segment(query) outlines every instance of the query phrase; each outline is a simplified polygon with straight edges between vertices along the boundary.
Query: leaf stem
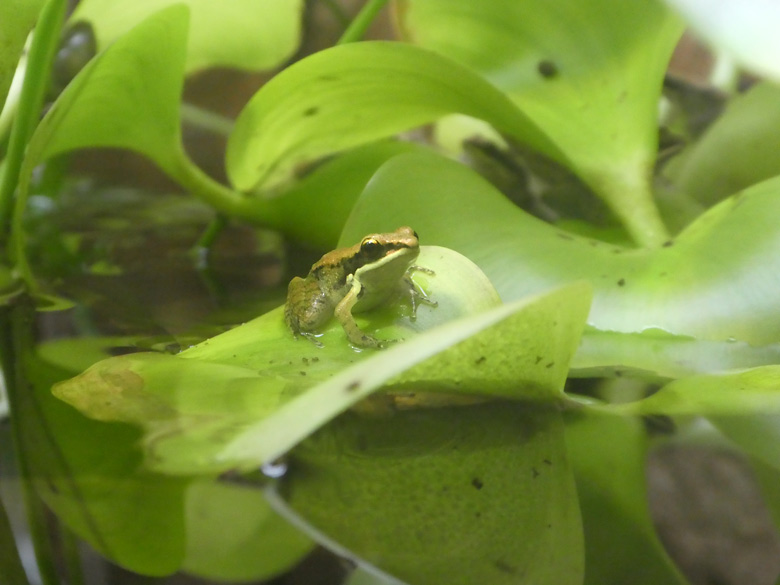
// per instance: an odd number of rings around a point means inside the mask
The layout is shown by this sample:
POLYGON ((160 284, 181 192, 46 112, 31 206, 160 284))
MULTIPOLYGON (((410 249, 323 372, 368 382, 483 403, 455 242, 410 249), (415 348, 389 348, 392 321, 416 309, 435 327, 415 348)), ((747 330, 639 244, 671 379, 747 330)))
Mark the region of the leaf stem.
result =
POLYGON ((345 44, 361 40, 365 34, 367 30, 378 14, 384 7, 388 0, 367 0, 367 2, 356 16, 338 41, 337 45, 345 44))
MULTIPOLYGON (((27 66, 19 100, 18 111, 11 130, 5 164, 0 182, 0 246, 7 241, 9 230, 18 226, 11 224, 14 196, 27 144, 38 121, 45 94, 48 87, 52 64, 60 39, 60 32, 66 8, 66 0, 48 0, 41 12, 33 34, 27 66)), ((14 224, 22 219, 16 215, 13 219, 14 224)))

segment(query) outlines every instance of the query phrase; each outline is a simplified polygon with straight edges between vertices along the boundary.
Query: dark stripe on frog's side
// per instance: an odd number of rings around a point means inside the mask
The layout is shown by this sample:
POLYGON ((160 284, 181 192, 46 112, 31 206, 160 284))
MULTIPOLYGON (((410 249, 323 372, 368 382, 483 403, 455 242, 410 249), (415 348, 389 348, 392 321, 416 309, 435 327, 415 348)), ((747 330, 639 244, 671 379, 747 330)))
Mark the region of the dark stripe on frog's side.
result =
POLYGON ((320 279, 320 274, 325 268, 335 271, 339 273, 339 277, 336 282, 339 287, 345 285, 348 275, 353 274, 361 267, 378 260, 389 253, 403 249, 409 249, 410 246, 394 244, 381 247, 381 254, 371 255, 358 251, 355 255, 345 257, 335 264, 327 265, 321 265, 319 262, 314 265, 311 272, 315 278, 320 279))

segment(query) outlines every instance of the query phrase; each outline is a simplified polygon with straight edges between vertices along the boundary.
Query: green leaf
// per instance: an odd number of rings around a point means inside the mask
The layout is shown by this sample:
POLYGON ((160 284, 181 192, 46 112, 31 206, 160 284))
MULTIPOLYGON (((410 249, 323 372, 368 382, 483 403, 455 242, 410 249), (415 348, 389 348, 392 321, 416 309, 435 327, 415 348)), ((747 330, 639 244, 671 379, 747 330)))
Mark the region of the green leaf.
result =
POLYGON ((7 585, 29 585, 24 568, 21 561, 16 544, 16 540, 11 528, 10 522, 6 513, 5 506, 0 498, 0 580, 7 585))
MULTIPOLYGON (((130 570, 149 575, 166 575, 178 570, 183 556, 185 537, 182 510, 183 495, 188 479, 172 478, 150 473, 140 467, 141 455, 137 446, 139 431, 126 425, 107 424, 87 419, 51 394, 52 384, 74 374, 55 367, 41 360, 36 353, 30 352, 24 356, 29 391, 18 393, 14 415, 21 428, 19 448, 25 455, 25 463, 36 491, 48 506, 68 528, 102 554, 130 570)), ((23 323, 29 330, 29 320, 23 323)))
POLYGON ((0 111, 2 111, 10 85, 20 59, 24 45, 28 35, 35 23, 39 12, 44 4, 44 0, 4 0, 0 5, 0 111))
POLYGON ((640 401, 606 407, 608 411, 632 414, 658 414, 676 416, 707 416, 725 434, 752 455, 775 467, 780 467, 780 365, 771 365, 740 371, 687 377, 673 381, 651 396, 640 401))
POLYGON ((710 205, 751 185, 780 174, 780 88, 769 83, 759 83, 744 94, 735 96, 724 113, 718 118, 701 138, 665 167, 664 173, 672 183, 672 188, 692 197, 706 205, 710 205))
POLYGON ((585 585, 596 585, 630 583, 634 585, 683 584, 687 583, 668 556, 658 538, 648 509, 645 464, 647 438, 644 426, 638 419, 606 416, 587 410, 567 416, 566 433, 567 447, 574 473, 583 521, 586 558, 585 585))
POLYGON ((400 43, 378 42, 362 42, 333 47, 310 56, 286 69, 264 86, 250 101, 241 113, 229 140, 226 161, 227 171, 233 185, 240 190, 270 190, 290 180, 300 166, 325 155, 387 137, 434 120, 446 114, 457 112, 484 119, 521 141, 555 158, 560 158, 559 152, 533 123, 515 107, 507 97, 470 70, 434 53, 400 43))
POLYGON ((713 10, 713 5, 706 0, 664 0, 671 6, 677 10, 684 16, 691 28, 703 37, 717 49, 730 55, 741 64, 760 75, 772 78, 776 81, 780 80, 780 67, 776 57, 780 52, 780 44, 774 24, 780 21, 780 8, 776 3, 756 0, 723 0, 719 2, 717 10, 713 10))
POLYGON ((260 490, 204 479, 192 483, 187 489, 185 503, 185 514, 188 526, 186 555, 182 567, 184 571, 206 578, 224 581, 239 582, 268 580, 290 569, 312 550, 314 543, 272 510, 260 490))
POLYGON ((650 181, 657 148, 657 105, 668 60, 683 28, 658 1, 626 2, 619 0, 558 0, 554 2, 517 2, 513 0, 488 0, 476 3, 468 0, 406 0, 400 4, 401 28, 410 40, 472 67, 513 98, 523 113, 540 126, 570 161, 572 168, 612 208, 639 244, 660 245, 666 237, 651 196, 650 181))
POLYGON ((424 242, 445 246, 466 255, 484 271, 505 302, 581 279, 592 283, 594 300, 588 323, 599 330, 633 333, 659 329, 676 335, 721 342, 736 340, 759 346, 780 341, 780 309, 776 301, 780 282, 777 250, 780 245, 780 178, 763 182, 710 209, 665 246, 654 250, 634 250, 571 234, 526 214, 470 169, 432 154, 403 154, 382 165, 368 185, 343 231, 343 241, 354 241, 370 231, 395 229, 398 225, 412 225, 424 242))
POLYGON ((290 459, 290 471, 278 489, 294 512, 312 527, 321 542, 365 566, 369 564, 410 585, 472 585, 478 583, 497 585, 560 585, 581 583, 583 567, 582 536, 575 489, 566 455, 561 413, 524 404, 493 403, 478 406, 417 410, 386 417, 362 417, 354 414, 342 417, 295 450, 290 459))
MULTIPOLYGON (((119 420, 144 426, 148 466, 169 473, 197 473, 255 467, 278 457, 328 421, 383 386, 403 394, 425 392, 506 397, 543 403, 560 402, 569 362, 577 344, 589 302, 588 288, 580 284, 480 313, 498 301, 490 287, 485 289, 474 267, 457 271, 451 263, 451 253, 437 261, 440 251, 423 249, 419 262, 436 270, 450 261, 449 269, 431 277, 426 286, 439 307, 421 309, 415 322, 404 316, 396 327, 384 325, 379 336, 392 331, 410 339, 387 350, 357 353, 348 346, 340 326, 333 324, 320 339, 325 346, 319 349, 304 339, 295 340, 282 322, 281 310, 273 311, 247 324, 208 341, 176 357, 153 354, 136 354, 103 360, 76 378, 55 387, 53 392, 89 416, 103 420, 119 420), (439 323, 473 312, 478 313, 436 328, 439 323), (413 328, 432 329, 415 337, 413 328)), ((396 320, 398 308, 367 314, 376 324, 396 320)))
POLYGON ((74 149, 90 147, 109 147, 126 148, 148 156, 164 170, 176 177, 181 161, 179 114, 179 101, 182 89, 188 16, 186 6, 174 5, 147 19, 88 64, 60 96, 39 126, 30 143, 27 164, 29 168, 45 159, 74 149))
POLYGON ((249 70, 262 70, 277 67, 291 57, 299 45, 302 7, 302 0, 232 0, 228 3, 217 3, 206 0, 139 0, 119 4, 113 0, 82 0, 71 17, 70 22, 89 21, 94 29, 99 50, 108 47, 135 26, 156 12, 175 4, 187 5, 191 14, 191 30, 189 35, 185 68, 188 73, 210 67, 231 67, 249 70))

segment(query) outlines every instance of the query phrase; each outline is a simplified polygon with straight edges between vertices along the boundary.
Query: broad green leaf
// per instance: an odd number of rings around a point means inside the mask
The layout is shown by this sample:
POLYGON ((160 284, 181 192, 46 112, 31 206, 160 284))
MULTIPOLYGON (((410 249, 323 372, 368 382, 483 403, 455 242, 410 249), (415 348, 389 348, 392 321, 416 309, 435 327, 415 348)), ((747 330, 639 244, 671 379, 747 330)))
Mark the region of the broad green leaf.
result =
POLYGON ((177 571, 183 558, 185 533, 182 512, 183 491, 188 480, 157 475, 141 468, 142 458, 137 446, 139 431, 126 425, 108 424, 86 419, 79 413, 53 396, 50 390, 52 385, 75 372, 51 366, 31 350, 24 358, 30 391, 18 393, 14 415, 22 430, 19 448, 25 455, 25 464, 37 492, 47 505, 68 528, 102 554, 130 570, 149 575, 164 575, 177 571))
POLYGON ((687 583, 667 555, 656 534, 646 498, 645 460, 647 447, 647 438, 644 425, 637 419, 601 415, 591 411, 569 414, 566 420, 566 441, 577 487, 583 524, 586 560, 585 585, 615 585, 627 583, 634 585, 683 584, 687 583))
MULTIPOLYGON (((326 422, 383 386, 404 394, 425 392, 506 397, 544 403, 563 401, 562 388, 589 303, 588 288, 580 284, 481 313, 498 301, 491 289, 479 283, 479 272, 456 270, 448 258, 437 260, 438 251, 424 249, 419 262, 428 267, 450 266, 450 271, 429 278, 425 288, 440 306, 421 308, 414 323, 406 316, 398 321, 404 328, 383 326, 377 336, 393 331, 409 339, 387 350, 358 353, 349 348, 339 325, 331 325, 320 339, 325 347, 317 348, 305 339, 295 340, 284 324, 279 309, 193 348, 176 357, 153 354, 136 354, 104 360, 70 381, 56 386, 53 392, 89 416, 103 420, 118 420, 144 426, 148 466, 169 473, 197 473, 255 467, 284 453, 326 422), (476 314, 436 327, 441 322, 472 313, 476 314), (414 337, 414 327, 431 330, 414 337)), ((376 324, 398 319, 398 308, 366 314, 376 324)))
POLYGON ((425 148, 411 142, 384 141, 356 148, 323 163, 285 192, 284 196, 265 200, 262 219, 265 224, 280 230, 289 237, 325 249, 335 249, 341 231, 356 200, 378 167, 394 156, 425 148))
POLYGON ((325 544, 361 564, 368 564, 410 585, 472 585, 478 583, 497 585, 572 585, 581 583, 583 567, 582 535, 575 488, 566 454, 561 413, 529 404, 493 403, 478 406, 416 410, 385 417, 363 417, 353 414, 342 417, 303 444, 290 456, 290 470, 278 489, 296 515, 313 526, 313 533, 325 544))
POLYGON ((209 0, 140 0, 118 3, 114 0, 82 0, 71 17, 70 22, 89 21, 94 29, 99 50, 106 48, 143 20, 166 7, 176 4, 187 5, 191 14, 191 28, 187 45, 186 69, 187 73, 210 67, 232 67, 249 70, 261 70, 277 67, 290 58, 299 45, 302 5, 301 0, 232 0, 226 3, 209 0))
POLYGON ((560 158, 560 153, 534 123, 518 110, 505 95, 470 70, 437 54, 404 44, 387 42, 362 42, 338 46, 314 54, 286 69, 264 86, 250 101, 241 113, 229 140, 226 161, 227 171, 233 185, 240 190, 271 190, 290 180, 300 166, 329 154, 393 135, 429 122, 450 113, 461 113, 485 120, 508 134, 554 158, 560 158))
POLYGON ((656 393, 641 401, 605 407, 614 412, 634 414, 659 414, 677 416, 707 416, 725 434, 752 455, 775 467, 780 467, 780 366, 772 365, 740 371, 687 377, 669 383, 656 393))
POLYGON ((31 141, 28 153, 28 166, 70 150, 89 147, 109 147, 126 148, 148 156, 167 172, 175 176, 181 173, 180 167, 182 159, 179 122, 179 101, 182 88, 188 15, 186 6, 174 5, 147 19, 89 63, 63 92, 38 127, 31 141))
POLYGON ((664 0, 686 19, 687 23, 716 49, 733 57, 737 62, 758 74, 772 78, 776 81, 780 80, 780 40, 777 34, 776 24, 780 21, 780 6, 771 0, 720 0, 715 8, 709 0, 664 0))
POLYGON ((539 125, 571 162, 572 168, 612 208, 639 244, 659 245, 666 238, 651 196, 650 181, 657 145, 657 105, 668 60, 682 30, 680 24, 659 1, 649 0, 628 3, 621 0, 559 0, 543 2, 508 0, 486 0, 478 3, 467 0, 404 0, 399 6, 401 28, 410 41, 471 66, 512 97, 522 112, 539 125))
POLYGON ((582 342, 572 362, 572 375, 576 377, 608 377, 625 374, 653 381, 659 381, 706 373, 780 363, 780 343, 763 346, 756 346, 734 339, 723 341, 709 341, 687 336, 672 335, 657 329, 649 329, 639 333, 621 333, 588 328, 583 334, 582 342))
POLYGON ((674 189, 684 193, 707 205, 713 204, 756 183, 780 174, 780 88, 767 82, 758 84, 745 93, 734 97, 725 112, 712 125, 700 139, 665 167, 664 173, 672 183, 674 189))
POLYGON ((353 241, 369 231, 394 229, 399 225, 412 225, 424 242, 444 246, 462 253, 480 266, 506 302, 577 280, 588 280, 594 288, 594 300, 588 323, 599 330, 632 333, 654 330, 711 341, 737 340, 754 345, 768 345, 780 341, 780 309, 776 300, 780 284, 780 267, 775 268, 780 247, 780 178, 763 182, 711 208, 666 245, 656 250, 634 250, 571 234, 526 214, 470 169, 432 154, 406 154, 393 158, 380 168, 358 201, 343 233, 343 241, 353 241))
POLYGON ((4 584, 11 585, 29 585, 24 568, 22 564, 16 544, 16 540, 11 528, 10 522, 1 497, 0 499, 0 579, 4 584))
POLYGON ((0 111, 2 111, 10 85, 20 59, 24 45, 28 35, 35 23, 39 12, 44 4, 44 0, 4 0, 0 5, 0 111))
MULTIPOLYGON (((271 511, 259 492, 204 479, 175 479, 150 473, 141 468, 141 453, 138 448, 138 431, 123 425, 101 423, 86 419, 54 398, 49 391, 52 383, 106 355, 117 342, 126 346, 128 339, 69 339, 44 344, 36 349, 33 380, 37 391, 35 397, 55 443, 45 448, 41 438, 34 439, 34 467, 39 493, 67 526, 112 561, 142 574, 160 575, 183 569, 192 573, 217 579, 268 578, 288 568, 310 549, 310 542, 271 511), (54 448, 59 457, 52 460, 49 448, 54 448), (106 445, 111 445, 110 457, 106 458, 106 445), (223 535, 218 542, 214 541, 214 533, 223 535), (56 362, 66 363, 67 369, 56 362), (224 529, 229 521, 230 531, 224 529)), ((36 425, 28 424, 28 431, 32 434, 36 425)))
POLYGON ((182 570, 199 576, 221 581, 239 582, 268 580, 292 568, 314 547, 314 543, 272 510, 260 490, 252 488, 206 479, 190 483, 185 496, 185 512, 188 528, 186 552, 182 570))

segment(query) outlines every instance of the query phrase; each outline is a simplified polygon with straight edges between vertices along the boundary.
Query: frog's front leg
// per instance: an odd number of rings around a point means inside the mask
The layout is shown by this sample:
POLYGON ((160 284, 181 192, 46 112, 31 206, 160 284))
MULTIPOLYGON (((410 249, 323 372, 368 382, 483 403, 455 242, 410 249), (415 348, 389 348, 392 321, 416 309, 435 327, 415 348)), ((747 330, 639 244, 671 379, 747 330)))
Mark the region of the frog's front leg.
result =
POLYGON ((412 280, 411 275, 411 271, 418 271, 430 275, 435 275, 434 271, 428 268, 416 265, 412 265, 408 269, 404 277, 404 281, 408 288, 409 300, 411 307, 411 314, 410 318, 412 321, 416 320, 416 316, 417 310, 420 304, 425 304, 432 307, 438 306, 437 302, 429 298, 423 289, 412 280))
POLYGON ((334 312, 336 317, 342 326, 350 343, 358 347, 375 348, 381 348, 387 343, 367 334, 361 330, 354 318, 352 310, 359 299, 362 289, 362 285, 355 279, 353 275, 349 275, 347 282, 349 290, 342 300, 337 305, 334 312))

